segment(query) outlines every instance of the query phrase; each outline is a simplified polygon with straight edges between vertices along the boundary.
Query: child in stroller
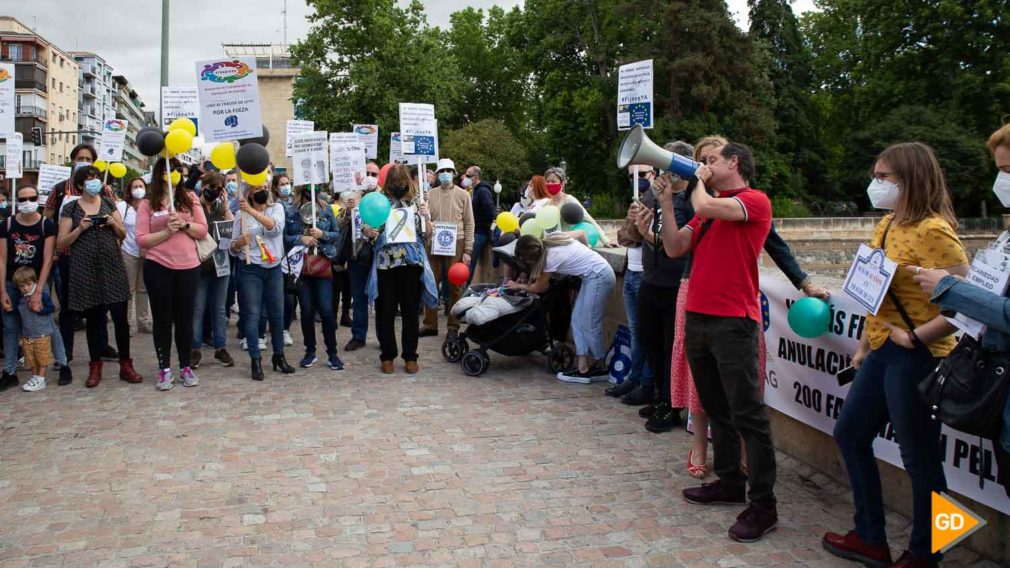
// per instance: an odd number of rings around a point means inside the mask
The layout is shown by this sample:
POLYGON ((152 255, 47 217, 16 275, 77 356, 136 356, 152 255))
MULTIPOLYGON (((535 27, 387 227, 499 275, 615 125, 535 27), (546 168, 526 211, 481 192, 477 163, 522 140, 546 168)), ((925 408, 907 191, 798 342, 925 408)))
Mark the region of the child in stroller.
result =
MULTIPOLYGON (((462 321, 471 322, 464 331, 455 337, 448 337, 442 345, 442 357, 449 362, 459 362, 464 373, 469 376, 481 376, 490 366, 489 350, 508 356, 521 356, 537 352, 548 355, 548 368, 552 374, 571 369, 575 364, 575 353, 566 342, 571 319, 570 280, 562 278, 552 284, 551 288, 543 295, 507 290, 495 284, 480 284, 472 286, 452 309, 462 321), (477 344, 475 348, 470 348, 471 341, 477 344), (486 303, 493 306, 479 306, 486 303)), ((493 251, 494 256, 508 267, 513 274, 528 272, 514 258, 515 236, 505 235, 493 251)))

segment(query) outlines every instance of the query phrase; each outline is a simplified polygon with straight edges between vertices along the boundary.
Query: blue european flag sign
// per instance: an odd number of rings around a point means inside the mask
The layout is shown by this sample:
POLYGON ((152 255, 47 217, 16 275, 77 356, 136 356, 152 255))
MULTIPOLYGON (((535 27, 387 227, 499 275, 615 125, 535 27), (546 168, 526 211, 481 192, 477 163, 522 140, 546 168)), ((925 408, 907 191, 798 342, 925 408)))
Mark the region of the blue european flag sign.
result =
POLYGON ((419 136, 415 135, 413 138, 414 142, 414 155, 436 156, 435 139, 433 136, 419 136))

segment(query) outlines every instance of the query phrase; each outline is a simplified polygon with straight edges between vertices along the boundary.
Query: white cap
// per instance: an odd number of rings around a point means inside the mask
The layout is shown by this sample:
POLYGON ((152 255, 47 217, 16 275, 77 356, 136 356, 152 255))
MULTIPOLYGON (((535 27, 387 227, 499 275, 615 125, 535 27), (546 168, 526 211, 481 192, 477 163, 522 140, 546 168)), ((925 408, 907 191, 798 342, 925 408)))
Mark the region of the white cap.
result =
POLYGON ((443 159, 438 160, 437 165, 436 171, 449 170, 453 171, 453 173, 456 173, 454 162, 450 159, 443 158, 443 159))

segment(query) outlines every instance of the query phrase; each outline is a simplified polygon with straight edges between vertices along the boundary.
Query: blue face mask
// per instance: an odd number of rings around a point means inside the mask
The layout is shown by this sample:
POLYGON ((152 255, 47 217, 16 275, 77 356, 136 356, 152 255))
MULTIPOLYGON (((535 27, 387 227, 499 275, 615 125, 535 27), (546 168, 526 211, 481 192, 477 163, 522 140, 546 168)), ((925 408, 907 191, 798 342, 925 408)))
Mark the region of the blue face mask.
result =
POLYGON ((226 187, 226 189, 229 195, 233 195, 237 192, 238 188, 238 186, 237 182, 231 181, 232 182, 227 182, 226 187))
POLYGON ((290 185, 280 185, 279 188, 280 194, 284 197, 288 197, 290 196, 292 191, 290 185))
POLYGON ((74 165, 74 172, 78 171, 80 168, 90 166, 93 164, 89 161, 85 161, 83 162, 75 162, 74 165))
POLYGON ((85 181, 85 189, 89 194, 93 195, 97 195, 101 192, 102 188, 102 184, 101 180, 97 179, 91 179, 85 181))
POLYGON ((438 180, 440 184, 444 186, 448 185, 452 183, 453 175, 447 171, 442 173, 438 174, 438 180))
POLYGON ((195 190, 197 193, 201 192, 202 186, 202 181, 198 180, 195 185, 195 190))
POLYGON ((641 192, 645 192, 651 187, 651 183, 649 179, 640 177, 638 180, 639 190, 641 192))
POLYGON ((5 201, 1 202, 0 203, 0 209, 6 210, 7 209, 8 209, 9 204, 5 201))

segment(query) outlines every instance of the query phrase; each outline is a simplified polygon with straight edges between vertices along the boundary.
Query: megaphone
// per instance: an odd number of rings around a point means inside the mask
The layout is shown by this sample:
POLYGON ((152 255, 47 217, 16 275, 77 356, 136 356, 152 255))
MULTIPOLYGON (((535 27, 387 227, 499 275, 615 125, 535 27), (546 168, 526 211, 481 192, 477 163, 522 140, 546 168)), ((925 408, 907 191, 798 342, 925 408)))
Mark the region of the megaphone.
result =
POLYGON ((617 164, 619 168, 623 169, 630 165, 649 165, 659 169, 671 172, 682 178, 690 178, 701 164, 690 159, 662 148, 647 137, 641 124, 636 124, 623 140, 617 159, 617 164))

